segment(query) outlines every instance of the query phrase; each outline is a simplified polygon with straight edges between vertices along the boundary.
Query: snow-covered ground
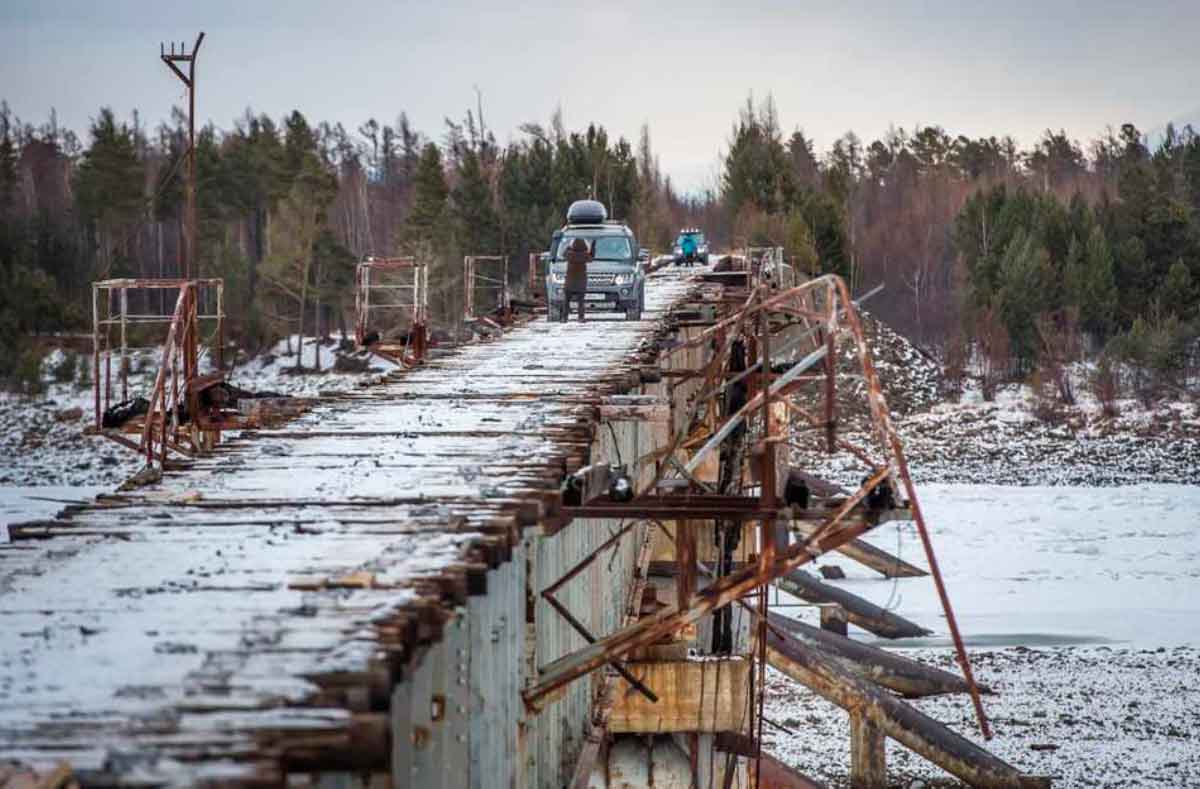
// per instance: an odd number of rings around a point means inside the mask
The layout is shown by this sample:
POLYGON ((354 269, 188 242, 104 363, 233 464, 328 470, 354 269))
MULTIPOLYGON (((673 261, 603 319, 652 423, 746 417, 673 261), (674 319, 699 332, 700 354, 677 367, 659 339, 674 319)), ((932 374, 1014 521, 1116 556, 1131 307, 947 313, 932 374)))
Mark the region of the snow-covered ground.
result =
MULTIPOLYGON (((143 463, 134 453, 104 438, 83 435, 94 422, 94 398, 91 375, 68 382, 56 382, 54 371, 65 359, 62 350, 54 350, 43 360, 44 393, 35 398, 0 392, 0 423, 8 427, 0 433, 0 496, 6 489, 34 486, 114 487, 136 472, 143 463)), ((230 377, 231 383, 251 391, 272 392, 305 397, 331 396, 356 389, 365 373, 336 373, 332 368, 338 352, 338 342, 330 340, 320 345, 321 371, 316 373, 317 342, 307 337, 303 345, 303 372, 295 371, 297 340, 295 336, 276 343, 268 352, 236 364, 230 377)), ((131 353, 128 397, 149 396, 158 362, 157 351, 141 350, 131 353)), ((352 358, 368 360, 368 375, 378 375, 395 367, 385 358, 348 353, 352 358)), ((78 368, 91 367, 90 355, 78 356, 78 368)), ((113 402, 124 399, 118 383, 114 381, 113 402)))
MULTIPOLYGON (((1000 692, 984 699, 998 734, 987 747, 1027 772, 1062 776, 1055 786, 1200 786, 1200 565, 1200 487, 1160 484, 1119 487, 1025 487, 933 484, 922 486, 919 493, 943 575, 979 680, 1000 692)), ((794 736, 771 730, 773 752, 810 774, 837 784, 844 780, 848 763, 846 714, 776 673, 770 682, 767 716, 797 732, 794 736)), ((819 563, 839 565, 849 576, 836 584, 936 631, 930 639, 885 643, 917 658, 954 671, 946 626, 931 578, 887 580, 835 553, 819 563)), ((893 523, 879 527, 865 539, 919 566, 928 566, 912 523, 893 523)), ((970 705, 964 697, 921 701, 919 707, 968 736, 976 737, 970 705)), ((946 776, 937 768, 896 747, 890 750, 893 780, 946 776)), ((786 609, 787 614, 816 624, 815 608, 786 609)), ((872 637, 852 627, 852 635, 872 641, 872 637)))

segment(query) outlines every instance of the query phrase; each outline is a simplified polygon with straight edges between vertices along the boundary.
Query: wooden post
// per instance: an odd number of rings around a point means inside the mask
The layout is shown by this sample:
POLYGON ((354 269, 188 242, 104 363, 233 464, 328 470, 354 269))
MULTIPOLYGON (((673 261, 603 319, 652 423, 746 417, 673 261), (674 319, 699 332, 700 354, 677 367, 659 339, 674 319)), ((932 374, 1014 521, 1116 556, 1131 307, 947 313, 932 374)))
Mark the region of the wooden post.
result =
POLYGON ((825 425, 827 452, 831 454, 835 452, 837 447, 836 428, 837 415, 836 386, 835 380, 836 372, 836 353, 835 334, 831 327, 830 331, 826 332, 826 354, 824 359, 825 393, 825 425))
POLYGON ((796 570, 777 578, 776 584, 780 590, 811 603, 819 604, 836 603, 844 610, 849 621, 866 630, 884 638, 910 638, 927 636, 933 633, 920 626, 839 587, 822 582, 802 570, 796 570))
POLYGON ((95 428, 98 430, 102 428, 102 417, 100 383, 101 379, 100 368, 100 316, 99 299, 100 287, 93 284, 93 347, 92 370, 94 401, 95 428))
POLYGON ((845 610, 839 605, 835 603, 819 604, 821 629, 842 636, 848 636, 848 622, 845 610))
POLYGON ((675 546, 678 570, 676 578, 677 594, 677 601, 684 601, 690 599, 692 594, 696 591, 696 532, 692 521, 676 521, 676 537, 675 546))
POLYGON ((887 783, 885 736, 880 728, 859 711, 852 711, 850 717, 851 757, 850 778, 853 789, 886 789, 887 783))

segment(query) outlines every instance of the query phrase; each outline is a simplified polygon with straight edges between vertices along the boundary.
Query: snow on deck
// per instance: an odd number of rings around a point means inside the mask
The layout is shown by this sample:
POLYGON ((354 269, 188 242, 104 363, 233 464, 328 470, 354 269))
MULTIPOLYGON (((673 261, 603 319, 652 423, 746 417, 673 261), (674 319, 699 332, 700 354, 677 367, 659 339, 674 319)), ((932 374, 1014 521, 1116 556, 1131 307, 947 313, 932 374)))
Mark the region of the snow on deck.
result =
POLYGON ((638 366, 655 353, 647 346, 662 312, 691 287, 684 274, 668 271, 649 280, 646 321, 593 318, 584 324, 537 321, 349 397, 327 402, 282 428, 245 435, 153 486, 69 509, 54 520, 11 527, 11 540, 0 544, 0 756, 45 767, 65 757, 78 769, 114 769, 114 760, 190 782, 221 759, 247 755, 266 731, 345 731, 351 717, 323 677, 370 671, 372 659, 438 627, 426 614, 440 600, 466 593, 470 568, 504 561, 519 524, 558 486, 565 460, 589 441, 597 399, 627 390, 638 366), (202 748, 209 767, 184 767, 174 760, 194 760, 202 748))

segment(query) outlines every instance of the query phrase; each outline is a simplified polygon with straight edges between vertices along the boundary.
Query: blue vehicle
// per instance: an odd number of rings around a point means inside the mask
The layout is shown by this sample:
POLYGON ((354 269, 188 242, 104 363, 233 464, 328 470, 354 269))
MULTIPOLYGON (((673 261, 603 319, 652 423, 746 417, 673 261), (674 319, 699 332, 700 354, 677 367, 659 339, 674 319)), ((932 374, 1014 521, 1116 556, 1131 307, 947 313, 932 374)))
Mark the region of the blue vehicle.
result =
POLYGON ((696 228, 683 228, 678 236, 674 246, 674 261, 676 265, 693 265, 698 262, 707 265, 709 252, 707 243, 704 233, 696 228))

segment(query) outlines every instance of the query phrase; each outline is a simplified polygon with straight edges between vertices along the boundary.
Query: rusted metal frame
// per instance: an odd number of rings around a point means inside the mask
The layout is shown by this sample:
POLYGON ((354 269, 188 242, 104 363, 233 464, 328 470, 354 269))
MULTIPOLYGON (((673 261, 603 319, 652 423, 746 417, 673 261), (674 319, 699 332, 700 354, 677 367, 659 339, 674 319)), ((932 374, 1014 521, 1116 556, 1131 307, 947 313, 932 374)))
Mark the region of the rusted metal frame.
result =
MULTIPOLYGON (((553 596, 543 591, 542 596, 563 619, 590 644, 595 643, 597 638, 588 631, 586 627, 573 616, 566 607, 553 596)), ((654 692, 626 668, 624 664, 614 659, 607 664, 612 668, 634 688, 653 703, 657 703, 659 699, 654 692)))
POLYGON ((703 457, 724 441, 749 413, 763 405, 765 401, 778 394, 779 390, 817 362, 825 355, 826 349, 822 347, 800 360, 766 389, 766 397, 761 391, 734 414, 727 419, 720 429, 709 438, 706 444, 690 458, 686 467, 693 472, 703 457))
MULTIPOLYGON (((717 375, 727 364, 733 342, 740 334, 742 325, 748 316, 744 308, 733 324, 733 331, 725 335, 719 352, 714 353, 712 358, 704 365, 704 383, 702 387, 711 387, 717 375)), ((689 433, 692 424, 701 412, 702 403, 695 402, 679 428, 675 433, 665 455, 673 456, 689 433)), ((654 478, 646 488, 652 490, 656 489, 667 468, 667 464, 663 463, 657 470, 654 478)), ((744 304, 749 304, 753 296, 749 296, 744 304)))
MULTIPOLYGON (((890 448, 898 477, 903 484, 935 585, 955 645, 958 661, 966 679, 981 731, 986 741, 992 736, 988 721, 946 589, 911 478, 902 446, 884 402, 881 386, 867 347, 861 324, 856 310, 847 309, 847 320, 854 333, 864 377, 867 383, 869 400, 883 447, 890 448)), ((839 278, 837 285, 844 299, 848 300, 848 288, 839 278)))
POLYGON ((837 364, 836 355, 837 311, 835 299, 829 298, 827 321, 828 325, 825 339, 827 351, 824 362, 825 382, 825 420, 827 453, 832 454, 836 449, 836 423, 837 415, 836 392, 836 372, 837 364))
POLYGON ((777 305, 770 308, 773 313, 784 315, 790 317, 798 318, 803 321, 823 321, 826 316, 818 312, 800 307, 791 307, 783 305, 777 305))
POLYGON ((508 256, 484 255, 470 255, 464 257, 465 313, 465 320, 470 321, 479 319, 483 317, 476 314, 477 308, 475 294, 477 283, 481 281, 488 285, 499 285, 499 288, 488 287, 489 290, 499 290, 499 303, 496 312, 504 312, 508 307, 510 300, 508 277, 508 256), (503 267, 501 277, 493 277, 480 273, 477 266, 478 262, 502 263, 503 267))
POLYGON ((400 310, 409 312, 408 342, 398 356, 389 353, 384 354, 408 369, 423 362, 425 347, 425 333, 428 292, 428 265, 411 257, 395 258, 369 258, 360 262, 356 269, 355 331, 357 344, 362 346, 369 330, 370 313, 374 310, 400 310), (382 304, 371 304, 371 292, 375 290, 402 292, 411 290, 411 302, 399 301, 382 304), (372 275, 374 271, 410 274, 411 279, 393 285, 373 284, 372 275))
MULTIPOLYGON (((754 406, 760 403, 761 392, 727 421, 721 429, 709 439, 708 443, 689 460, 689 469, 694 469, 699 460, 708 452, 712 451, 714 446, 718 446, 754 406)), ((791 368, 766 390, 773 397, 801 373, 829 354, 830 344, 822 345, 817 343, 817 348, 791 368)), ((829 314, 827 318, 831 325, 835 325, 836 316, 839 312, 835 302, 833 286, 828 290, 829 304, 829 314)), ((817 291, 809 289, 797 289, 793 296, 818 293, 817 291)), ((845 302, 852 307, 854 302, 845 302)))
MULTIPOLYGON (((619 542, 624 535, 644 521, 633 520, 621 528, 548 587, 542 591, 541 595, 552 607, 562 617, 589 643, 594 643, 596 639, 584 625, 575 618, 565 606, 553 595, 557 590, 574 578, 594 561, 596 557, 609 547, 619 542)), ((609 665, 613 668, 635 688, 653 702, 657 703, 658 696, 620 663, 613 661, 609 665)))
POLYGON ((188 93, 188 149, 186 153, 188 162, 187 185, 185 192, 185 214, 186 240, 182 271, 185 278, 190 277, 192 265, 196 258, 196 187, 197 181, 195 131, 196 60, 205 35, 202 31, 198 36, 189 55, 184 48, 179 54, 174 51, 174 41, 170 54, 165 53, 160 44, 160 58, 184 84, 188 93), (187 62, 188 70, 186 76, 176 63, 187 62))
POLYGON ((99 323, 100 317, 99 300, 100 286, 94 283, 92 298, 93 324, 93 364, 92 369, 94 404, 94 426, 96 430, 102 430, 101 394, 100 389, 100 327, 99 323))
MULTIPOLYGON (((162 362, 155 379, 147 412, 142 440, 142 447, 148 454, 148 460, 153 460, 152 439, 152 427, 156 401, 160 403, 165 412, 165 391, 167 371, 170 364, 172 350, 175 344, 178 328, 185 309, 188 287, 185 285, 180 287, 175 310, 168 331, 167 339, 164 345, 162 362)), ((165 424, 163 430, 165 435, 165 424)))
POLYGON ((474 292, 475 288, 474 263, 474 258, 467 255, 464 259, 464 295, 465 301, 464 308, 465 316, 468 321, 473 320, 475 316, 475 303, 474 292))
MULTIPOLYGON (((700 395, 698 400, 705 401, 719 395, 729 387, 744 380, 761 368, 763 360, 759 359, 752 364, 748 365, 747 369, 736 376, 725 381, 713 389, 700 395)), ((777 354, 782 354, 799 346, 819 330, 814 328, 807 331, 803 334, 787 342, 776 351, 777 354)))
MULTIPOLYGON (((840 523, 850 511, 868 496, 888 475, 888 469, 885 467, 878 470, 871 476, 850 496, 841 505, 836 515, 818 528, 804 539, 801 545, 805 546, 815 543, 819 546, 822 542, 832 531, 834 526, 840 523)), ((875 525, 870 523, 867 528, 875 525)))
POLYGON ((217 330, 216 362, 218 371, 224 371, 224 366, 223 354, 224 350, 224 296, 223 298, 224 285, 223 280, 218 280, 216 288, 217 330))
POLYGON ((581 572, 594 561, 596 556, 615 543, 625 534, 644 521, 632 520, 612 535, 599 546, 590 552, 558 579, 540 593, 544 596, 551 595, 581 572))
POLYGON ((688 470, 674 453, 666 457, 666 461, 678 471, 682 477, 688 480, 691 484, 704 491, 710 493, 714 492, 715 488, 711 484, 698 479, 688 470))
MULTIPOLYGON (((765 577, 755 565, 724 577, 714 584, 698 592, 684 605, 677 604, 610 635, 583 649, 564 657, 547 667, 548 677, 540 684, 523 692, 523 697, 527 705, 535 708, 537 700, 629 651, 652 643, 667 634, 741 598, 746 593, 813 559, 813 554, 797 545, 789 548, 765 577)), ((848 542, 869 528, 865 525, 860 528, 849 529, 832 536, 848 542)), ((830 550, 841 543, 834 538, 824 543, 830 550)))
POLYGON ((128 371, 126 353, 127 355, 127 338, 128 290, 123 287, 120 291, 120 308, 121 312, 120 327, 120 360, 119 365, 122 393, 122 401, 128 400, 128 371))
POLYGON ((724 519, 740 521, 774 518, 780 515, 779 510, 764 510, 758 504, 743 506, 689 505, 686 496, 674 497, 676 503, 649 505, 635 501, 625 503, 605 503, 587 504, 577 507, 562 507, 563 516, 571 519, 584 518, 606 519, 611 518, 628 518, 674 520, 678 519, 707 520, 724 519))
MULTIPOLYGON (((837 446, 849 452, 872 469, 878 468, 880 464, 873 460, 866 451, 854 444, 841 438, 836 438, 837 446)), ((783 400, 788 409, 804 417, 815 429, 822 429, 826 426, 821 420, 802 407, 787 400, 783 400)))
MULTIPOLYGON (((765 394, 762 400, 762 445, 760 479, 760 500, 763 510, 776 507, 776 446, 772 439, 772 421, 770 409, 771 363, 770 334, 770 322, 768 313, 765 309, 758 312, 761 374, 760 389, 765 394)), ((757 630, 759 653, 757 680, 758 704, 756 718, 752 712, 751 730, 756 730, 755 785, 759 785, 761 768, 762 742, 762 720, 765 702, 766 638, 765 625, 769 606, 765 583, 760 585, 758 597, 760 618, 757 630)), ((762 520, 760 528, 760 573, 766 574, 776 559, 775 518, 769 517, 762 520)))
MULTIPOLYGON (((761 360, 749 366, 743 373, 721 385, 717 390, 704 393, 702 397, 714 397, 729 386, 743 380, 758 369, 762 362, 761 360)), ((817 325, 804 332, 802 336, 792 339, 776 352, 781 354, 798 346, 821 332, 821 325, 817 325)), ((836 323, 830 323, 830 315, 818 313, 815 305, 810 309, 801 307, 796 309, 823 324, 828 323, 835 328, 836 323)), ((789 291, 801 306, 806 297, 815 297, 821 290, 813 289, 794 288, 789 291)), ((829 313, 835 314, 832 296, 834 292, 832 284, 827 292, 830 302, 829 313)), ((877 289, 853 303, 857 307, 859 302, 876 293, 877 289)), ((820 347, 820 342, 815 342, 814 348, 820 347)), ((775 307, 780 311, 785 308, 775 307)))
POLYGON ((178 289, 186 285, 202 287, 212 287, 222 282, 222 278, 211 278, 198 277, 194 278, 112 278, 94 282, 94 287, 105 289, 131 288, 136 289, 160 289, 171 290, 178 289))
POLYGON ((665 350, 666 355, 673 354, 681 350, 701 346, 715 335, 728 329, 732 326, 740 326, 748 316, 747 311, 753 306, 755 296, 752 291, 741 304, 742 305, 736 312, 701 331, 697 336, 665 350))
MULTIPOLYGON (((765 573, 757 563, 725 576, 687 600, 678 603, 609 635, 582 649, 558 659, 545 668, 547 677, 538 685, 523 691, 522 696, 528 706, 535 709, 537 700, 548 694, 630 651, 654 642, 667 634, 739 599, 747 593, 814 559, 822 554, 856 538, 872 527, 865 521, 831 533, 819 534, 788 547, 765 573)), ((851 497, 819 531, 826 532, 841 521, 866 494, 865 487, 851 497)))

